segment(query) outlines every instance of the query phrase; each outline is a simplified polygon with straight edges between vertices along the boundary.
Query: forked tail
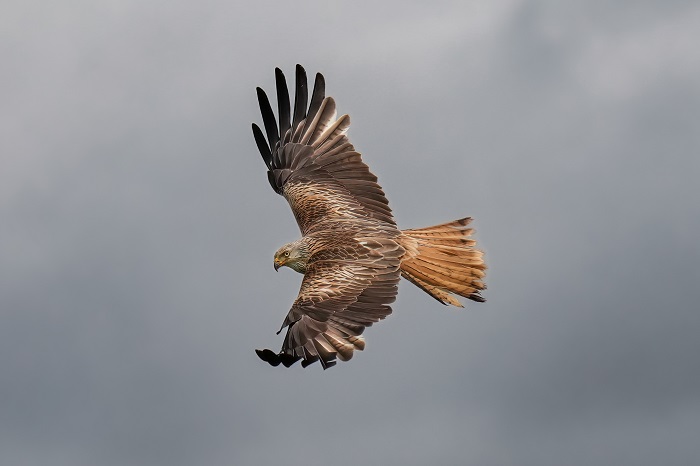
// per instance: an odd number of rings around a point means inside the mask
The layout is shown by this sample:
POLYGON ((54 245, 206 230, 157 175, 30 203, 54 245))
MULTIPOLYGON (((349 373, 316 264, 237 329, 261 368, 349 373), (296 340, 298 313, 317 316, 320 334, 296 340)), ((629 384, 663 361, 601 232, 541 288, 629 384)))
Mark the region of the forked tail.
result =
POLYGON ((458 295, 479 302, 486 300, 478 293, 487 287, 482 280, 485 275, 486 266, 483 260, 483 252, 474 248, 476 241, 470 238, 473 230, 467 227, 472 218, 464 218, 447 223, 420 229, 402 230, 401 243, 406 250, 406 254, 401 264, 401 275, 442 303, 462 307, 461 303, 452 294, 458 295))

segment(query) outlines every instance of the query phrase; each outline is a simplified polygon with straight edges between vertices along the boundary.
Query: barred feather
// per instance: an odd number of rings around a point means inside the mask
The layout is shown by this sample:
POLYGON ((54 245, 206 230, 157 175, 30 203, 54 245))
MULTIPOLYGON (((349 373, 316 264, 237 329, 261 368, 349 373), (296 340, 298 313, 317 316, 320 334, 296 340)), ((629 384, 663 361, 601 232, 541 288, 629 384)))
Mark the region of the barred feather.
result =
POLYGON ((290 260, 283 264, 305 274, 301 288, 282 325, 286 332, 281 351, 255 350, 259 357, 271 365, 289 367, 301 360, 303 368, 318 361, 326 369, 336 364, 337 360, 348 361, 359 351, 365 350, 364 329, 391 315, 401 275, 444 304, 462 306, 456 295, 483 302, 480 292, 486 288, 483 279, 486 267, 482 252, 476 249, 468 218, 420 229, 399 231, 383 190, 346 135, 350 125, 349 115, 338 117, 334 99, 325 95, 325 80, 321 74, 316 74, 310 102, 306 71, 297 64, 294 102, 292 106, 285 77, 281 69, 275 69, 277 119, 267 94, 257 87, 264 130, 256 124, 252 125, 255 142, 268 169, 267 176, 272 188, 288 201, 303 235, 301 239, 284 247, 290 260))
POLYGON ((401 265, 401 275, 418 286, 443 304, 462 306, 451 294, 455 294, 479 302, 486 301, 479 292, 487 287, 481 280, 485 274, 486 265, 483 260, 483 253, 475 248, 475 240, 468 238, 474 231, 466 226, 471 222, 471 218, 465 218, 421 229, 403 230, 401 243, 408 252, 401 265))

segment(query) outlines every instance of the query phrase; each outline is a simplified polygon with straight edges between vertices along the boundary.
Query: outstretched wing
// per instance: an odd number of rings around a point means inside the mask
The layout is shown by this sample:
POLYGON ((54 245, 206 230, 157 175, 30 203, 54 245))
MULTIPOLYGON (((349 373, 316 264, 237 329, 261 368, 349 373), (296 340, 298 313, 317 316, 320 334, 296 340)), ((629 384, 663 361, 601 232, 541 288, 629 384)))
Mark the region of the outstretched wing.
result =
POLYGON ((256 143, 268 168, 268 178, 273 189, 288 200, 303 235, 313 231, 315 225, 321 220, 362 219, 372 218, 395 225, 385 194, 377 182, 377 177, 372 174, 345 134, 350 124, 349 115, 344 115, 337 119, 336 106, 332 97, 325 97, 325 80, 319 72, 316 77, 310 103, 307 108, 308 91, 306 71, 297 64, 295 99, 293 115, 286 80, 281 70, 276 68, 276 79, 279 126, 266 93, 258 87, 257 92, 266 134, 256 124, 252 125, 256 143))
POLYGON ((351 359, 355 350, 364 350, 364 340, 361 336, 365 328, 391 314, 390 304, 395 300, 400 273, 400 259, 405 250, 393 240, 385 238, 363 240, 364 245, 357 244, 357 259, 352 261, 315 260, 312 256, 301 286, 300 292, 282 326, 289 326, 281 351, 276 353, 268 349, 256 351, 262 359, 275 366, 282 363, 288 367, 301 358, 303 367, 320 360, 324 369, 335 365, 337 358, 344 361, 351 359))

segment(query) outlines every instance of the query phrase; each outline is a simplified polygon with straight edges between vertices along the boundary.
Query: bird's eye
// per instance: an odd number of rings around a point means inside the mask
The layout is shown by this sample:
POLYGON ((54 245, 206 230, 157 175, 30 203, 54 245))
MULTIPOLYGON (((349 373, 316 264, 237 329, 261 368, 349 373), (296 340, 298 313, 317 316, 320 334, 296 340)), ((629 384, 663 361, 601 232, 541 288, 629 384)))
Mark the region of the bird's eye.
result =
POLYGON ((287 257, 288 257, 290 253, 288 252, 290 251, 285 251, 284 256, 287 257))

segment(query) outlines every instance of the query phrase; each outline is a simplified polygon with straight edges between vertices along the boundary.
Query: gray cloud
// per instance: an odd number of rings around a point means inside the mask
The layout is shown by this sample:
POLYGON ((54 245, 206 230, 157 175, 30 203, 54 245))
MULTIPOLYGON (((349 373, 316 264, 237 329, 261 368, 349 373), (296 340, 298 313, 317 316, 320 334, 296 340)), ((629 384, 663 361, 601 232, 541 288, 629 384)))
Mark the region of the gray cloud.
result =
POLYGON ((98 6, 72 2, 38 8, 30 3, 2 6, 1 128, 0 222, 0 454, 3 464, 114 465, 264 464, 314 462, 391 464, 576 465, 685 465, 700 460, 695 434, 700 427, 700 372, 696 294, 700 208, 697 201, 699 65, 696 57, 700 12, 693 2, 510 2, 431 4, 401 2, 284 4, 103 2, 98 6), (408 229, 471 214, 489 262, 487 303, 460 310, 444 308, 409 284, 403 284, 392 317, 367 331, 368 350, 332 370, 273 370, 256 359, 253 348, 282 344, 275 333, 297 291, 300 276, 271 269, 272 251, 299 233, 285 202, 270 190, 250 133, 250 122, 259 120, 254 87, 273 88, 273 67, 280 66, 290 75, 296 62, 325 74, 330 93, 353 119, 350 137, 385 187, 400 225, 408 229))

